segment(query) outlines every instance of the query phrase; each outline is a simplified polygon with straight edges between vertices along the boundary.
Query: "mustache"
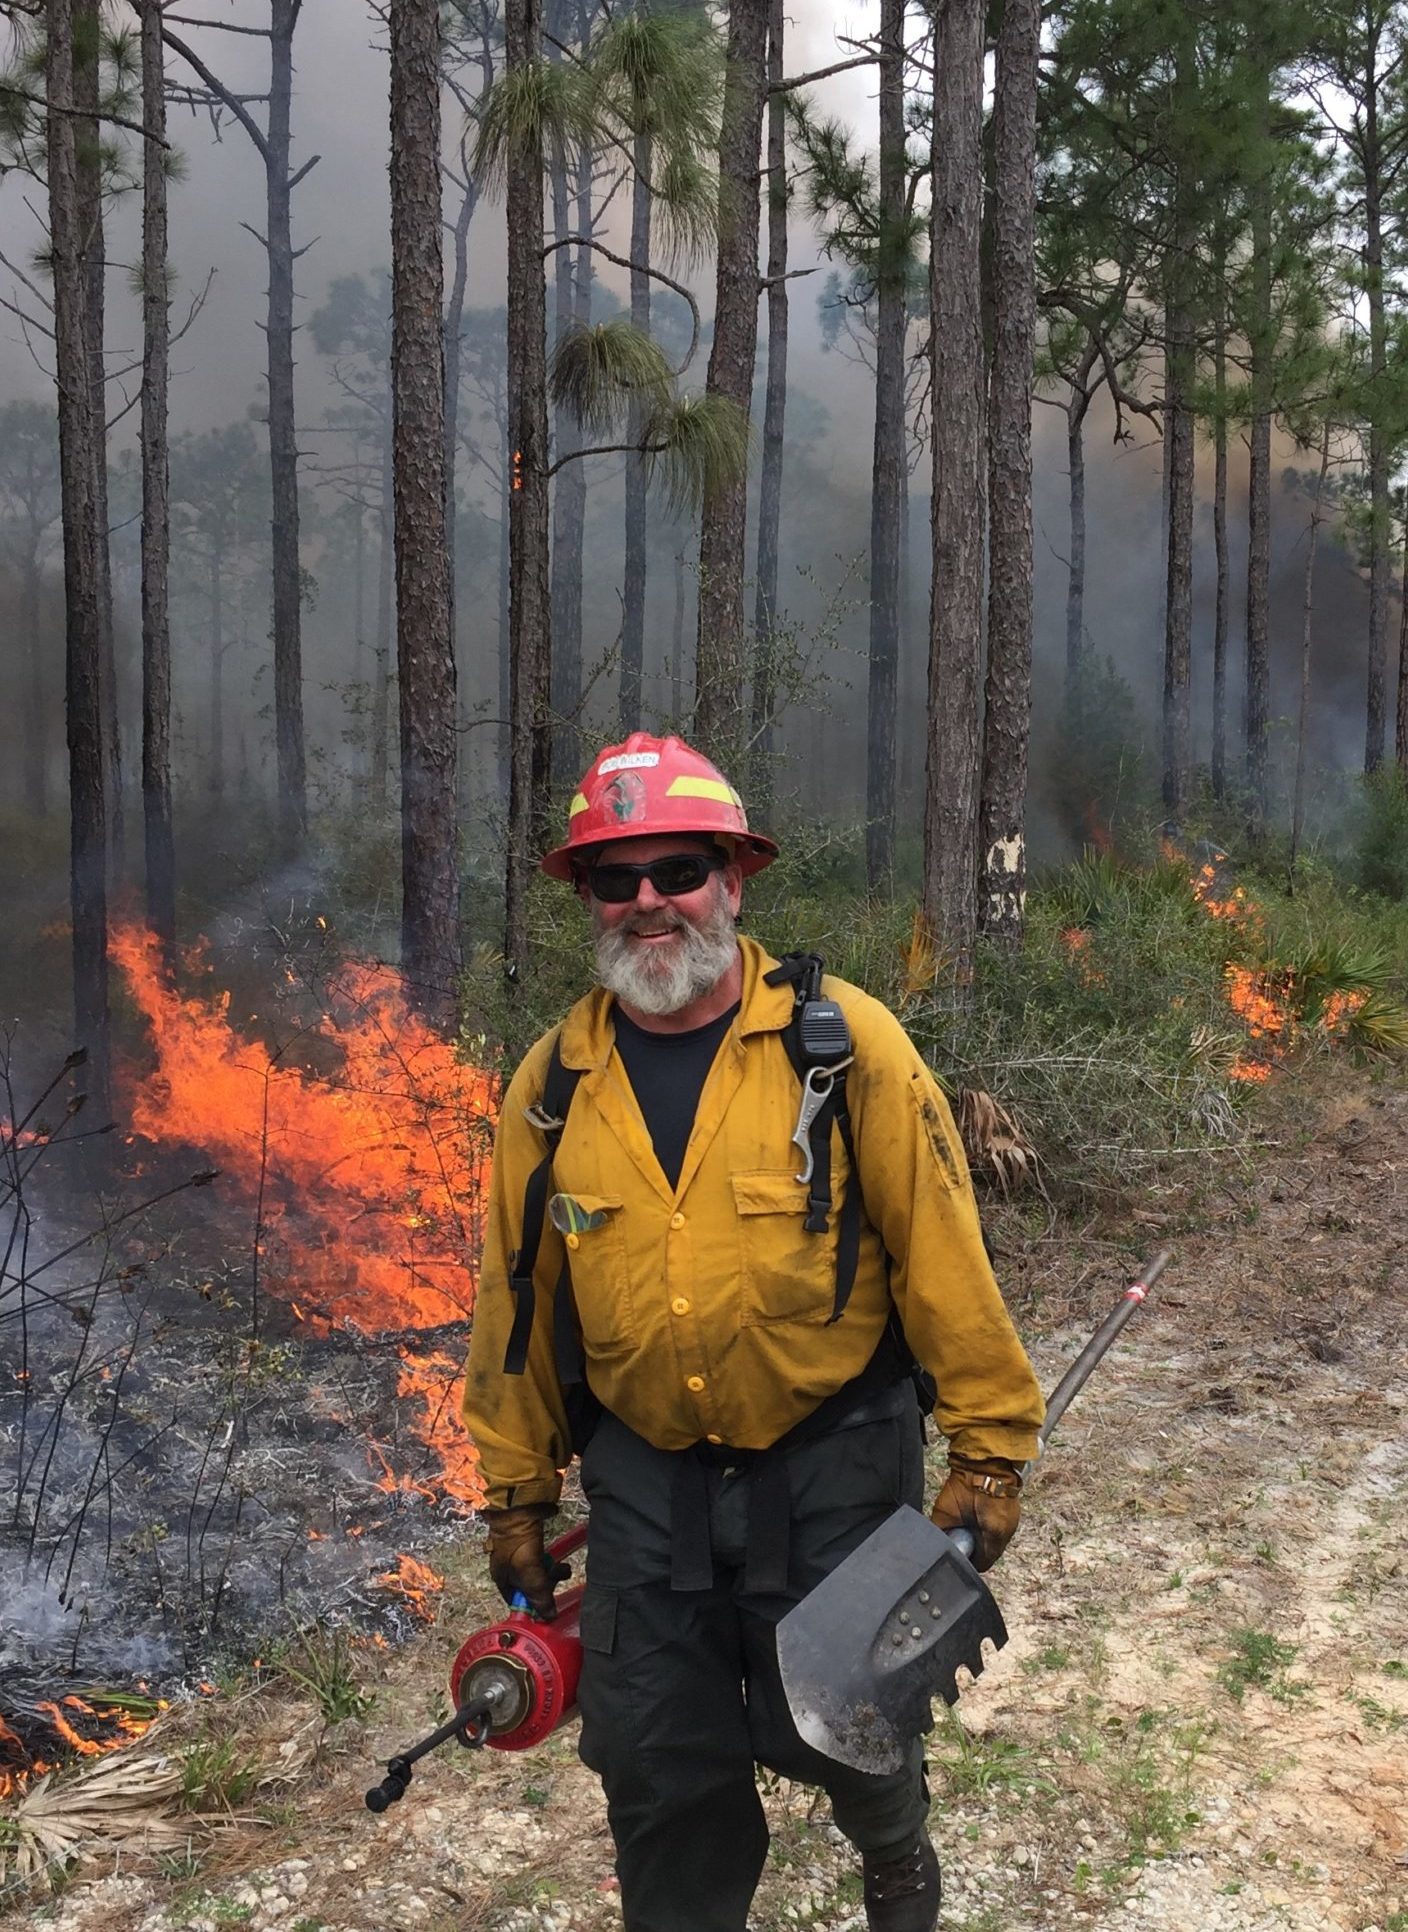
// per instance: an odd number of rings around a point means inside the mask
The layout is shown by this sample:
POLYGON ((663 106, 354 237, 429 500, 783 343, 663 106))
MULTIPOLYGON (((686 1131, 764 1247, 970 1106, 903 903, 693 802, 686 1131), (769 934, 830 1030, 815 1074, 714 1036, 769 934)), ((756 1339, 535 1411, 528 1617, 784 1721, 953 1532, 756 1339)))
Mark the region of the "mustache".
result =
POLYGON ((631 914, 621 924, 621 929, 628 933, 647 935, 681 930, 687 923, 679 913, 662 910, 657 912, 631 914))

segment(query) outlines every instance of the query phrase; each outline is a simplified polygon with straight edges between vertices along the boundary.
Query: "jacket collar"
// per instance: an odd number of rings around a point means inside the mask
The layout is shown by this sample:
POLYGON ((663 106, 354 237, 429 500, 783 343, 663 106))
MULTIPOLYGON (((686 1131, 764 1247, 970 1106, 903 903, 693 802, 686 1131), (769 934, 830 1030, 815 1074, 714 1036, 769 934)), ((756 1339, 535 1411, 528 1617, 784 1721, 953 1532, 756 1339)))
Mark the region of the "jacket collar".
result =
MULTIPOLYGON (((783 1029, 791 1017, 795 999, 791 985, 768 986, 763 976, 779 963, 757 942, 741 934, 739 944, 743 965, 743 982, 739 1015, 735 1023, 740 1036, 783 1029)), ((562 1026, 560 1050, 564 1066, 584 1070, 605 1068, 614 1045, 613 996, 602 986, 596 986, 570 1010, 562 1026)))

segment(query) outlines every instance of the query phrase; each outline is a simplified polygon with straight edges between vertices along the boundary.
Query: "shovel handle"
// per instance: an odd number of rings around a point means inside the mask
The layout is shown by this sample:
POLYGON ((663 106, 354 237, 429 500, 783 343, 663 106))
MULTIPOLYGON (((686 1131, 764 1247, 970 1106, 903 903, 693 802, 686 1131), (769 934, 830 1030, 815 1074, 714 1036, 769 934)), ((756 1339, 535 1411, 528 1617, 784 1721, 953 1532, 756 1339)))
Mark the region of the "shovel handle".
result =
MULTIPOLYGON (((1162 1250, 1142 1265, 1136 1278, 1123 1292, 1119 1300, 1085 1345, 1047 1400, 1045 1418, 1039 1433, 1039 1443, 1043 1451, 1054 1428, 1098 1364, 1159 1279, 1170 1258, 1170 1250, 1162 1250)), ((1033 1465, 1028 1464, 1022 1472, 1025 1477, 1033 1465)))
POLYGON ((963 1557, 971 1561, 975 1545, 973 1534, 967 1529, 961 1526, 946 1532, 947 1536, 963 1557))

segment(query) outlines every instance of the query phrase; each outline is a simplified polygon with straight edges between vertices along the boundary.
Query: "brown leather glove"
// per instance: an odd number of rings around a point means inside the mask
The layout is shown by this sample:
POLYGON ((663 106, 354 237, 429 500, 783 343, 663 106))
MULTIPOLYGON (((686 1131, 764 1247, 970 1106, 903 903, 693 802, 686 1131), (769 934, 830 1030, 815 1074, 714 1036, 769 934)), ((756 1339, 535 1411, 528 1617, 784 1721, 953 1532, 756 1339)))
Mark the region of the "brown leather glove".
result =
POLYGON ((482 1512, 489 1536, 489 1563, 491 1578, 506 1602, 512 1605, 515 1593, 521 1593, 535 1616, 550 1621, 556 1614, 553 1593, 556 1585, 571 1576, 570 1566, 547 1556, 544 1540, 544 1522, 554 1511, 554 1505, 544 1503, 482 1512))
POLYGON ((945 1532, 962 1526, 974 1536, 974 1550, 971 1560, 976 1570, 985 1571, 995 1564, 1019 1525, 1021 1478, 1015 1465, 1003 1458, 977 1459, 951 1457, 948 1476, 931 1510, 931 1520, 945 1532))

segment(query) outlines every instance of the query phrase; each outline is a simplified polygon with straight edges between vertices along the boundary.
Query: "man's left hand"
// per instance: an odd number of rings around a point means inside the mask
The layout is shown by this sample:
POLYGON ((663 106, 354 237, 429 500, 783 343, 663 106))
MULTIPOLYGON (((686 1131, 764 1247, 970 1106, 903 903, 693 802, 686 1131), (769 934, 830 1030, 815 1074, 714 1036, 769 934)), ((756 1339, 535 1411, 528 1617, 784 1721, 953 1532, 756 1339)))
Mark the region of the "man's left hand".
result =
POLYGON ((1019 1525, 1021 1478, 1015 1465, 1003 1458, 973 1459, 954 1456, 950 1461, 948 1477, 931 1510, 931 1520, 943 1531, 966 1528, 974 1537, 973 1566, 983 1572, 995 1564, 1019 1525))

